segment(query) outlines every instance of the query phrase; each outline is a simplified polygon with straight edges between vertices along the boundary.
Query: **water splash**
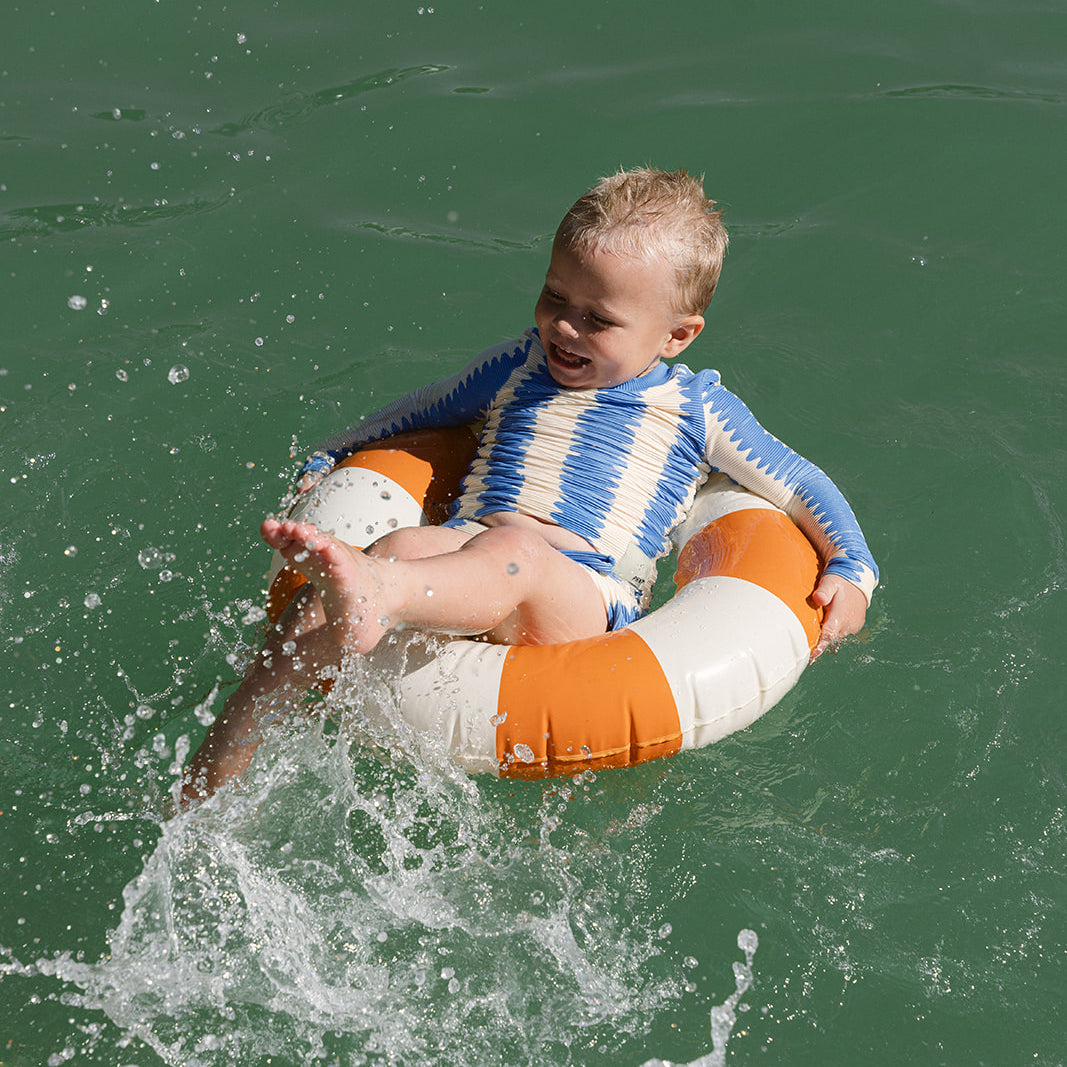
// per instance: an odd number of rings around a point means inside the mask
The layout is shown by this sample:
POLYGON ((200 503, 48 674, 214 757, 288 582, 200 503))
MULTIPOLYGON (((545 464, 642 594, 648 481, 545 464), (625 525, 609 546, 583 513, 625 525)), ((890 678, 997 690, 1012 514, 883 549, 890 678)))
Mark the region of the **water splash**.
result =
POLYGON ((306 708, 314 720, 275 725, 241 783, 162 826, 157 846, 123 893, 123 913, 105 955, 91 963, 64 952, 23 969, 64 982, 64 1003, 104 1014, 128 1040, 141 1040, 167 1064, 208 1067, 272 1056, 272 1063, 546 1065, 606 1060, 642 1034, 683 988, 654 924, 634 917, 627 903, 640 876, 626 841, 588 841, 567 819, 568 807, 592 802, 587 783, 507 784, 469 778, 450 761, 440 740, 417 734, 396 719, 391 683, 357 658, 343 666, 330 697, 306 708))
POLYGON ((746 1006, 739 1004, 741 998, 753 982, 752 966, 755 952, 758 946, 758 938, 755 932, 749 929, 743 929, 738 933, 737 945, 745 954, 745 963, 733 962, 735 989, 722 1005, 712 1007, 710 1017, 712 1051, 685 1065, 674 1065, 669 1061, 658 1059, 647 1060, 643 1067, 724 1067, 726 1047, 736 1021, 736 1012, 746 1006))

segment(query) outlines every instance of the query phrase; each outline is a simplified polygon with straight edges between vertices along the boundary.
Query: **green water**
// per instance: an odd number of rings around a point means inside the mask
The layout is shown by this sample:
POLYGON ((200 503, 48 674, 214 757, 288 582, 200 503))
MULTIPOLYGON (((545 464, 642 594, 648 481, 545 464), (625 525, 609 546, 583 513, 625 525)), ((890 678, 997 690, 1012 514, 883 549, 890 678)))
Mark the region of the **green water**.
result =
POLYGON ((352 4, 135 2, 98 4, 8 4, 0 72, 0 256, 5 334, 0 354, 0 640, 5 655, 0 752, 0 1064, 643 1064, 655 1058, 681 1063, 1051 1065, 1067 1063, 1067 845, 1062 653, 1064 627, 1064 207, 1067 4, 984 0, 827 3, 352 4), (388 700, 364 685, 336 725, 283 728, 266 743, 243 786, 179 821, 158 818, 182 752, 204 732, 195 705, 238 670, 252 644, 267 555, 254 530, 284 492, 296 453, 387 399, 528 326, 554 226, 565 207, 599 174, 644 161, 703 172, 731 227, 732 249, 692 366, 715 366, 772 430, 828 469, 853 501, 884 575, 865 634, 815 669, 755 727, 707 750, 573 784, 472 781, 409 736, 361 723, 388 700), (736 1003, 736 1024, 711 1035, 710 1012, 736 1003))

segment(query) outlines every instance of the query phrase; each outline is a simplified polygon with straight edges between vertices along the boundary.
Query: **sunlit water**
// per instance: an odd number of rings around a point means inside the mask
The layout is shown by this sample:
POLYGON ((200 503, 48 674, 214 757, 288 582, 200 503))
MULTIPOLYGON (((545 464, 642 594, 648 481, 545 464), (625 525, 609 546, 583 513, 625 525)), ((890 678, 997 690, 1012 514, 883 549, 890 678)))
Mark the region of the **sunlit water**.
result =
POLYGON ((9 7, 0 82, 0 252, 5 334, 0 356, 0 650, 0 1061, 6 1067, 243 1064, 718 1064, 1064 1065, 1067 726, 1063 715, 1065 408, 1063 4, 971 1, 809 5, 433 4, 145 3, 115 11, 69 1, 9 7), (575 781, 511 783, 466 776, 394 721, 387 680, 360 678, 271 732, 244 780, 191 813, 162 818, 179 769, 258 641, 267 556, 254 531, 287 489, 298 456, 328 433, 527 326, 559 213, 598 174, 644 160, 701 171, 727 212, 732 251, 691 366, 716 366, 772 431, 827 468, 854 503, 885 577, 862 637, 811 670, 775 710, 745 732, 699 753, 575 781))

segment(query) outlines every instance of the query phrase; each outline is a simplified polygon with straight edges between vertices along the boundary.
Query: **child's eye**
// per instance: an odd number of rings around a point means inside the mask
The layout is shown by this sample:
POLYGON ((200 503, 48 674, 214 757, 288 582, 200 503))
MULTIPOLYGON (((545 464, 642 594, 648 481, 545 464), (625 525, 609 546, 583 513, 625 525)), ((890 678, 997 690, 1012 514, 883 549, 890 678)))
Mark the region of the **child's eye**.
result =
POLYGON ((611 320, 607 319, 600 315, 591 312, 588 317, 597 327, 606 328, 613 326, 614 324, 611 320))
POLYGON ((561 294, 547 286, 545 286, 542 292, 542 296, 549 301, 555 303, 560 303, 564 300, 561 294))

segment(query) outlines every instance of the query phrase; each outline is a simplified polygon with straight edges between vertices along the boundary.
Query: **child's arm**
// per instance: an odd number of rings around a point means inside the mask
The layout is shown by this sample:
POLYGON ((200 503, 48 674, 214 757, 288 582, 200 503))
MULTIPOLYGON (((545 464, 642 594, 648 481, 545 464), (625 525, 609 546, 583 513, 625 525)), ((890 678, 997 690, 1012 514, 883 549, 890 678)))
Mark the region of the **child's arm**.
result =
POLYGON ((768 433, 739 399, 720 385, 708 395, 709 434, 708 461, 740 484, 766 498, 790 515, 816 548, 825 566, 811 600, 825 611, 821 635, 812 655, 813 660, 831 645, 860 630, 879 574, 853 511, 837 487, 824 472, 768 433))
POLYGON ((457 426, 476 421, 483 417, 493 397, 516 367, 526 361, 531 343, 529 335, 517 340, 498 345, 486 350, 460 372, 444 380, 417 388, 321 443, 307 460, 300 472, 297 491, 306 492, 321 480, 339 461, 367 444, 404 431, 434 427, 457 426))

